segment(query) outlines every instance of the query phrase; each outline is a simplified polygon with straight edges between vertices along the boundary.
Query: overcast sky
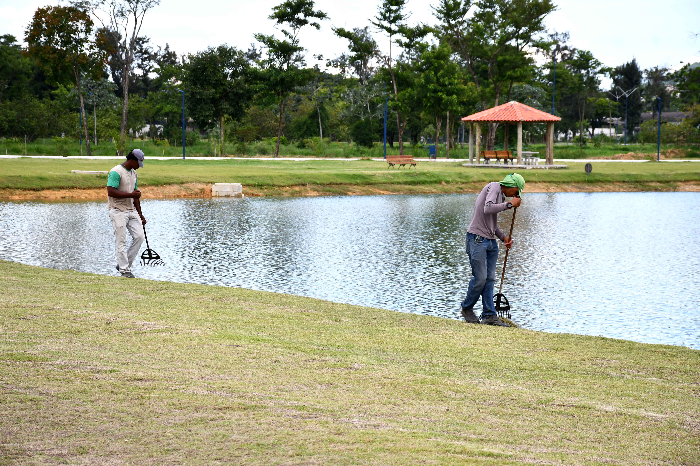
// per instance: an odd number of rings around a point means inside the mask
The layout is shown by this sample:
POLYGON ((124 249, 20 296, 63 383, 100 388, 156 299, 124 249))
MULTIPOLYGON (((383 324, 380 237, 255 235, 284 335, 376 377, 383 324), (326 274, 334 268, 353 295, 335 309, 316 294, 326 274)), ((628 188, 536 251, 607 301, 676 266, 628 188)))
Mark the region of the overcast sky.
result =
MULTIPOLYGON (((587 0, 554 0, 559 8, 545 22, 551 31, 570 32, 570 43, 575 47, 592 51, 595 57, 608 66, 618 66, 635 58, 642 69, 659 65, 679 69, 681 62, 700 62, 700 38, 693 35, 700 32, 700 0, 587 0)), ((169 44, 178 54, 192 53, 225 43, 245 50, 254 40, 253 33, 274 33, 273 22, 267 18, 275 5, 283 0, 161 0, 160 5, 148 12, 142 33, 150 38, 153 46, 169 44)), ((316 63, 310 54, 321 54, 326 58, 338 56, 346 50, 347 42, 336 38, 331 31, 330 25, 350 28, 367 26, 371 17, 375 16, 380 0, 316 0, 316 8, 328 13, 330 20, 323 22, 320 32, 310 27, 301 34, 301 45, 309 50, 309 65, 316 63)), ((0 0, 0 34, 11 34, 23 41, 24 31, 38 7, 58 4, 57 0, 0 0)), ((411 13, 410 23, 422 22, 435 23, 431 7, 437 0, 408 0, 408 9, 411 13)), ((381 46, 386 47, 387 40, 376 34, 381 46)))

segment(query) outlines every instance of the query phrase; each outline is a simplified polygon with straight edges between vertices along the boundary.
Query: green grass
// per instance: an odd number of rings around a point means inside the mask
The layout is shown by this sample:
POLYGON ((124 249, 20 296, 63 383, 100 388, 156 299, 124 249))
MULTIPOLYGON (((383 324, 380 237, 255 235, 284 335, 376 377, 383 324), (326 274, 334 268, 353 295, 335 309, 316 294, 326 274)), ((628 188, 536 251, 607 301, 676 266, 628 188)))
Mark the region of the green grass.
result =
MULTIPOLYGON (((429 187, 446 192, 456 192, 468 185, 472 187, 487 182, 502 179, 507 170, 462 167, 460 163, 448 163, 420 162, 417 169, 387 169, 387 163, 363 160, 349 161, 330 160, 286 161, 246 159, 242 160, 221 159, 200 161, 175 159, 162 161, 147 159, 144 168, 139 170, 139 187, 144 188, 175 184, 229 182, 239 182, 248 188, 268 189, 308 185, 321 186, 329 190, 351 186, 373 187, 396 191, 409 187, 429 187)), ((679 182, 700 181, 700 163, 593 163, 593 172, 587 177, 582 164, 572 162, 569 169, 561 170, 520 170, 527 182, 540 182, 558 184, 575 184, 592 186, 608 183, 624 183, 638 190, 673 190, 679 182)), ((106 186, 106 175, 84 175, 71 173, 71 170, 107 171, 117 164, 118 160, 82 159, 20 159, 0 159, 0 190, 16 189, 31 190, 77 188, 101 188, 106 186)))
MULTIPOLYGON (((301 148, 295 143, 280 146, 280 157, 319 157, 340 158, 383 157, 384 153, 383 144, 377 143, 371 149, 344 142, 329 142, 326 138, 322 144, 318 138, 307 140, 307 147, 301 148)), ((0 139, 0 154, 19 155, 86 155, 85 144, 81 147, 78 140, 67 140, 63 141, 64 149, 53 139, 39 139, 27 144, 25 149, 24 141, 0 139)), ((632 144, 625 146, 613 143, 605 143, 597 148, 591 142, 582 148, 572 143, 556 143, 555 148, 555 157, 569 159, 605 156, 631 152, 656 153, 656 144, 632 144)), ((230 155, 245 156, 273 156, 276 144, 274 137, 240 146, 234 143, 226 143, 226 153, 230 155)), ((147 155, 182 157, 182 146, 157 144, 150 140, 137 140, 128 141, 127 147, 143 149, 147 155)), ((186 147, 186 154, 190 156, 214 156, 214 148, 204 139, 186 147)), ((114 156, 116 151, 114 143, 102 142, 97 145, 91 145, 93 156, 114 156)), ((409 142, 404 144, 404 154, 416 157, 428 157, 428 144, 413 146, 409 142)), ((457 146, 450 151, 450 158, 468 159, 468 145, 457 146)), ((544 144, 525 144, 524 150, 537 151, 544 157, 545 149, 544 144)), ((398 142, 392 147, 387 145, 387 155, 399 155, 398 142)), ((438 149, 440 158, 446 156, 444 144, 440 144, 438 149)), ((662 145, 661 150, 675 149, 674 145, 662 145)), ((503 149, 501 141, 496 149, 503 149)))
POLYGON ((458 321, 326 302, 312 299, 232 288, 137 280, 39 268, 0 261, 0 418, 0 464, 494 464, 697 464, 700 457, 700 352, 681 347, 642 344, 612 339, 468 325, 458 321))

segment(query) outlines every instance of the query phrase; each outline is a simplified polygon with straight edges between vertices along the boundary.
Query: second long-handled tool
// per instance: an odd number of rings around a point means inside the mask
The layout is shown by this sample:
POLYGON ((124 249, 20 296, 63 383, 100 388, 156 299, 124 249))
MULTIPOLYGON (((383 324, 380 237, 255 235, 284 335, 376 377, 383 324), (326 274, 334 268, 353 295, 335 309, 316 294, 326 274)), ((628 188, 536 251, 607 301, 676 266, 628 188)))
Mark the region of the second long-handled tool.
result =
MULTIPOLYGON (((504 318, 511 319, 510 306, 506 297, 501 293, 503 284, 508 257, 509 249, 507 247, 503 267, 501 281, 499 288, 499 292, 494 296, 494 305, 498 316, 504 318)), ((509 238, 512 242, 512 235, 517 207, 514 207, 509 236, 509 238)))
POLYGON ((164 261, 160 257, 155 251, 151 249, 148 243, 148 239, 146 234, 145 225, 143 225, 144 234, 147 245, 147 249, 142 253, 141 258, 141 265, 146 266, 157 266, 164 265, 164 261))

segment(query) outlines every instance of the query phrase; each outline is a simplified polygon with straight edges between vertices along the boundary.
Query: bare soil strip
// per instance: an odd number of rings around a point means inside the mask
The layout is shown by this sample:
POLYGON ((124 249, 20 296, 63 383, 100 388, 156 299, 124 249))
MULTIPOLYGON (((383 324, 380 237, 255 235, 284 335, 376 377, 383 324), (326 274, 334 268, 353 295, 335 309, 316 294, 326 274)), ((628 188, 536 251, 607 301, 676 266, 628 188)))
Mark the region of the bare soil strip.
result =
MULTIPOLYGON (((445 184, 431 185, 301 185, 281 187, 256 187, 244 186, 244 195, 251 197, 262 197, 266 196, 291 197, 334 195, 367 195, 477 193, 483 188, 483 183, 445 184)), ((700 192, 700 182, 660 183, 656 182, 636 183, 615 182, 607 183, 542 183, 535 182, 527 184, 527 193, 558 192, 640 192, 649 191, 672 192, 700 192)), ((84 189, 34 190, 0 189, 0 200, 10 201, 21 200, 60 201, 94 201, 106 199, 106 189, 102 188, 84 189)), ((211 198, 213 185, 200 183, 188 183, 159 186, 143 187, 143 199, 211 198)))

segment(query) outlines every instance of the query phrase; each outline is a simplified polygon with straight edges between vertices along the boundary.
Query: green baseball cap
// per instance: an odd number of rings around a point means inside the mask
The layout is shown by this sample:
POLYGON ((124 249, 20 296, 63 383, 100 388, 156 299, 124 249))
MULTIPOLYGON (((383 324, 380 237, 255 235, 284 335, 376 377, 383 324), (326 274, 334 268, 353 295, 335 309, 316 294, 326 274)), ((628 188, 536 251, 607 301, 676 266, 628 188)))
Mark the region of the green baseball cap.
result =
POLYGON ((517 187, 519 191, 519 196, 524 189, 525 185, 525 181, 521 174, 513 173, 506 176, 503 181, 500 182, 501 185, 507 187, 517 187))

